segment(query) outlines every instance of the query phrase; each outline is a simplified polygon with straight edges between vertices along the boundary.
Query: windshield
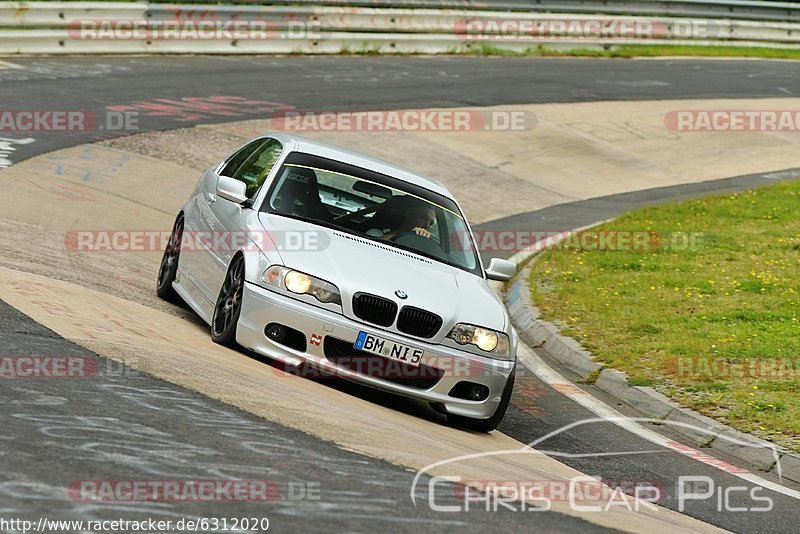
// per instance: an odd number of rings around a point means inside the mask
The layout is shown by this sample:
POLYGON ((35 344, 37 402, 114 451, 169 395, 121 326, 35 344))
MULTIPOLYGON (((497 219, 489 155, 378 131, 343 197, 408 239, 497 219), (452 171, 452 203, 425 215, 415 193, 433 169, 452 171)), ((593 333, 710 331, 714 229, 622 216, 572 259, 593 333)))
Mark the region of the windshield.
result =
POLYGON ((302 153, 292 153, 287 158, 270 188, 262 211, 310 221, 416 253, 481 276, 482 272, 466 223, 457 205, 451 199, 398 179, 336 161, 302 153))

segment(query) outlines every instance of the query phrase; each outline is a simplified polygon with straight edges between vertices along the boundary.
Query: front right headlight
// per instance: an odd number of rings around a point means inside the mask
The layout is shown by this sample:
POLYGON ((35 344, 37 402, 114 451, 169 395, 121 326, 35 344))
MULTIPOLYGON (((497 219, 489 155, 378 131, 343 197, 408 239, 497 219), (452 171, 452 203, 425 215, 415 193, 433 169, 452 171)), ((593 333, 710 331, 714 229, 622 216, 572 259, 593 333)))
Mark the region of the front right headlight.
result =
POLYGON ((504 333, 481 327, 469 324, 459 323, 454 326, 447 337, 462 345, 472 344, 490 356, 500 359, 507 359, 510 354, 510 344, 508 336, 504 333))
POLYGON ((319 301, 323 303, 333 303, 341 305, 341 296, 339 290, 335 285, 323 280, 301 272, 278 265, 273 265, 265 270, 261 278, 263 282, 277 288, 284 289, 297 294, 308 294, 313 296, 319 301))

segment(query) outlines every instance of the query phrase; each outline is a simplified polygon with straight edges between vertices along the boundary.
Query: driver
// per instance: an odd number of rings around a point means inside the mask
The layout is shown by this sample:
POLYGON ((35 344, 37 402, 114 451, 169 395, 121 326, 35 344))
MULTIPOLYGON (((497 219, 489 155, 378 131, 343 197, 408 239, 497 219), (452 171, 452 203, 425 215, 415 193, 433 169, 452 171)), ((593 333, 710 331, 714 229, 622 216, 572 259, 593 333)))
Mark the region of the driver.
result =
POLYGON ((427 238, 432 237, 429 229, 434 223, 436 219, 436 215, 434 210, 429 204, 415 200, 406 210, 403 221, 400 225, 382 236, 381 239, 390 241, 402 234, 412 232, 420 236, 427 238))

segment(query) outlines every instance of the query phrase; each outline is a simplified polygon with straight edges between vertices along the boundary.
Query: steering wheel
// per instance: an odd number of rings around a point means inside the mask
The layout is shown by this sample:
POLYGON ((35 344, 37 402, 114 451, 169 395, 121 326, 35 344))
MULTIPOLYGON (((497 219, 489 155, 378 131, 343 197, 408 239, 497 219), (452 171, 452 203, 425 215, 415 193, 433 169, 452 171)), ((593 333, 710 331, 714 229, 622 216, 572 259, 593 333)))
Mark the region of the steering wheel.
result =
POLYGON ((443 257, 444 253, 439 244, 435 240, 420 235, 412 231, 400 233, 389 240, 406 246, 419 253, 430 255, 436 258, 443 257))
POLYGON ((425 239, 429 239, 422 236, 413 231, 406 231, 408 232, 403 232, 396 235, 392 237, 389 241, 396 241, 398 238, 411 235, 421 237, 425 239))

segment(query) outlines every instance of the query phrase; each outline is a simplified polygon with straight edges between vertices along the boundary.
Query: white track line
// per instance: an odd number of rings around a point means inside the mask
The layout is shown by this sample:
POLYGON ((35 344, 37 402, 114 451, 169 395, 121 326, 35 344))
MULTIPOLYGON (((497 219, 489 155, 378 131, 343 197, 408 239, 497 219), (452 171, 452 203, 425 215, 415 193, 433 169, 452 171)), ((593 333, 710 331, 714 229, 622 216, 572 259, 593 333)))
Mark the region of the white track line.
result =
MULTIPOLYGON (((694 448, 683 445, 641 425, 638 421, 657 421, 646 418, 631 418, 623 415, 587 392, 577 387, 549 366, 527 345, 520 343, 518 351, 518 358, 521 363, 539 378, 565 396, 599 416, 599 419, 587 421, 592 422, 609 421, 633 434, 646 440, 708 465, 756 485, 796 499, 800 500, 800 492, 767 480, 755 474, 722 461, 694 448)), ((538 445, 551 435, 534 441, 531 446, 538 445)), ((571 426, 577 426, 586 422, 577 422, 571 426)), ((563 432, 565 429, 559 429, 556 433, 563 432)), ((666 421, 658 421, 664 425, 666 421)))
POLYGON ((20 70, 25 68, 24 66, 13 63, 6 61, 1 61, 0 59, 0 70, 11 69, 15 69, 20 70))

